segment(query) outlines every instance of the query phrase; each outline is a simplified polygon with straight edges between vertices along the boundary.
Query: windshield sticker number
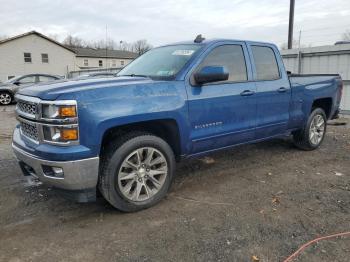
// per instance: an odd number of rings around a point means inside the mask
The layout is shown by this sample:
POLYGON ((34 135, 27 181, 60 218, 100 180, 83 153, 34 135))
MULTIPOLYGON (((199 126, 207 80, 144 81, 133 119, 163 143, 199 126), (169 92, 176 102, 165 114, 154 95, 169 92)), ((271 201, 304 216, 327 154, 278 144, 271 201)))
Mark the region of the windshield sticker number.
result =
POLYGON ((174 70, 168 70, 170 71, 163 70, 162 71, 158 71, 157 74, 157 76, 170 76, 174 74, 174 70))
POLYGON ((172 55, 183 56, 191 56, 194 52, 194 50, 175 50, 172 54, 172 55))

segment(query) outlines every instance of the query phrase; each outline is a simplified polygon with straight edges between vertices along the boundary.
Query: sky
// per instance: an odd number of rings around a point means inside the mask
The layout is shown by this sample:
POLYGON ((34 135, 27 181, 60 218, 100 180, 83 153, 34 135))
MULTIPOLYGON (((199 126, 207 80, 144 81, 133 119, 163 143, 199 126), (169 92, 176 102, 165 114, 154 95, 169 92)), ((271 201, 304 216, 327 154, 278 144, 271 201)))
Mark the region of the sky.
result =
MULTIPOLYGON (((50 36, 55 36, 60 42, 69 34, 91 41, 104 40, 106 35, 106 26, 108 38, 118 41, 132 42, 141 39, 145 39, 154 46, 180 41, 194 39, 196 35, 200 33, 207 38, 222 38, 256 40, 275 43, 279 46, 287 41, 289 6, 289 0, 180 0, 83 0, 79 1, 57 0, 16 0, 12 1, 0 0, 0 36, 12 36, 34 30, 50 36)), ((294 32, 294 38, 298 40, 301 29, 301 44, 314 46, 331 44, 340 39, 343 32, 350 29, 350 0, 296 0, 294 32)))

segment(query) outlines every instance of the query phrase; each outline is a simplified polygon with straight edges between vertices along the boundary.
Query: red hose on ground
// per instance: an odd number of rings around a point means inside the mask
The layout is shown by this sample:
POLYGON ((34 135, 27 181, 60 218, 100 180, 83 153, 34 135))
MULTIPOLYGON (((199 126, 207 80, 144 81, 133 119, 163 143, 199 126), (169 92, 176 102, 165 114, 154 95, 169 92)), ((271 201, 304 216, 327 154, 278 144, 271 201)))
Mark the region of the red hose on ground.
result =
POLYGON ((308 242, 300 247, 299 249, 290 256, 283 261, 284 262, 289 262, 294 258, 307 247, 312 244, 321 240, 337 237, 348 235, 350 235, 350 231, 348 232, 339 233, 327 236, 317 238, 308 242))

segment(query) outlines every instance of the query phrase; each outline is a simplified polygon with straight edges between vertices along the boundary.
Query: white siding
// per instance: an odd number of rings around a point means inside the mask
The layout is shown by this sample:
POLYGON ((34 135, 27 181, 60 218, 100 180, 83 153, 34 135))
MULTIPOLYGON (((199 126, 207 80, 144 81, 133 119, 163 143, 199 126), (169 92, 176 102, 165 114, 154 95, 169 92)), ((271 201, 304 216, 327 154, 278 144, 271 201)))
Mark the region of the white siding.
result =
MULTIPOLYGON (((346 110, 350 112, 350 44, 343 45, 325 46, 318 47, 306 48, 300 49, 303 55, 301 61, 301 68, 300 73, 305 74, 340 74, 344 82, 343 94, 341 104, 341 109, 346 110)), ((286 69, 294 73, 298 73, 298 58, 295 56, 299 53, 297 49, 290 50, 282 50, 281 52, 286 69), (290 55, 294 55, 294 57, 290 57, 290 55)))
POLYGON ((111 58, 107 58, 107 67, 106 66, 106 58, 86 57, 76 57, 76 62, 77 66, 81 69, 98 68, 104 69, 102 68, 109 68, 114 67, 119 68, 123 67, 132 61, 132 59, 125 59, 111 58), (88 66, 84 66, 84 60, 87 59, 88 59, 88 66), (99 60, 102 60, 103 62, 103 66, 101 67, 99 67, 99 60), (116 66, 113 66, 113 60, 115 60, 116 64, 116 66), (124 61, 124 65, 123 66, 121 61, 124 61))
POLYGON ((14 76, 32 73, 45 73, 59 75, 66 75, 68 72, 76 69, 75 64, 75 53, 72 52, 54 43, 34 34, 32 34, 0 44, 0 81, 6 81, 8 77, 12 75, 14 76), (26 52, 31 53, 32 63, 24 63, 24 53, 26 52), (48 54, 49 63, 42 63, 41 53, 48 54))

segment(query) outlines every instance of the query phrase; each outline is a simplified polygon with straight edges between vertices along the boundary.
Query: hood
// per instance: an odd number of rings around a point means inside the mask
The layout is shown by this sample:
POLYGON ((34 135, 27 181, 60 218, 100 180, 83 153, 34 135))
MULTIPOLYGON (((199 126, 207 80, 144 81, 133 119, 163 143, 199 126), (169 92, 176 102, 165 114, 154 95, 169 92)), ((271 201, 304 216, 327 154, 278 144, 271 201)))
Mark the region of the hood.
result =
POLYGON ((14 91, 18 89, 18 86, 10 83, 0 83, 0 89, 2 89, 14 91))
POLYGON ((154 81, 149 78, 141 77, 117 77, 113 78, 78 79, 70 80, 61 80, 48 83, 44 84, 38 84, 28 87, 20 89, 19 94, 36 97, 46 100, 54 100, 61 96, 68 96, 77 93, 81 94, 88 91, 99 89, 103 90, 107 88, 115 88, 127 85, 131 85, 148 84, 154 81))

